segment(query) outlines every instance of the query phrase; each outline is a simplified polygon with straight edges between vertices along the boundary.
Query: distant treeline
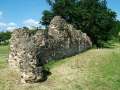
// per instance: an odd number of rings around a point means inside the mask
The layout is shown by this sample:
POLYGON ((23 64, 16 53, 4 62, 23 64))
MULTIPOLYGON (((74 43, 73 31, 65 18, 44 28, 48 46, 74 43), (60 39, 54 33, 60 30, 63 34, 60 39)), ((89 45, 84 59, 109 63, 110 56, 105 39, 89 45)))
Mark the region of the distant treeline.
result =
MULTIPOLYGON (((0 32, 0 45, 8 45, 9 43, 9 41, 11 37, 12 32, 6 31, 8 32, 0 32)), ((30 29, 26 27, 21 27, 23 28, 18 28, 19 31, 19 29, 24 30, 30 30, 30 32, 32 33, 30 34, 34 34, 39 30, 45 30, 43 29, 38 29, 40 28, 32 29, 31 31, 30 29)), ((17 29, 16 28, 16 30, 17 30, 17 29)))
POLYGON ((5 32, 0 32, 0 45, 5 45, 9 44, 9 40, 11 37, 11 32, 7 32, 9 31, 5 32))

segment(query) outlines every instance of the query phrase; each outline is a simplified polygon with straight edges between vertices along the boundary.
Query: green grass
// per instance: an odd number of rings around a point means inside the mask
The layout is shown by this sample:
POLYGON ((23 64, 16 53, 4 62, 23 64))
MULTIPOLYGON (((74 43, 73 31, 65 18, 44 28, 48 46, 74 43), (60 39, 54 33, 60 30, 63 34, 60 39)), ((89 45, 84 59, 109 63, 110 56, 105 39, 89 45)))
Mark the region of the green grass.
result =
POLYGON ((0 69, 5 67, 6 65, 7 60, 9 51, 9 47, 7 46, 0 46, 0 69))
POLYGON ((99 60, 98 57, 94 59, 89 63, 89 67, 90 67, 89 69, 90 73, 88 75, 89 79, 89 83, 91 84, 93 90, 95 88, 101 90, 120 90, 120 71, 119 73, 120 69, 120 48, 112 50, 102 50, 102 52, 104 51, 106 55, 103 55, 99 56, 99 60))
POLYGON ((3 47, 0 47, 0 56, 6 56, 0 59, 2 62, 0 66, 3 65, 6 67, 0 67, 0 90, 120 90, 120 43, 118 43, 114 45, 113 44, 114 48, 110 48, 96 49, 94 48, 82 53, 75 56, 71 57, 58 61, 57 62, 53 61, 47 64, 46 67, 49 67, 52 74, 52 75, 48 77, 48 80, 42 83, 29 84, 25 85, 24 84, 20 84, 20 79, 17 73, 16 73, 12 70, 8 69, 6 65, 6 61, 5 61, 8 54, 8 50, 9 50, 7 46, 3 47))

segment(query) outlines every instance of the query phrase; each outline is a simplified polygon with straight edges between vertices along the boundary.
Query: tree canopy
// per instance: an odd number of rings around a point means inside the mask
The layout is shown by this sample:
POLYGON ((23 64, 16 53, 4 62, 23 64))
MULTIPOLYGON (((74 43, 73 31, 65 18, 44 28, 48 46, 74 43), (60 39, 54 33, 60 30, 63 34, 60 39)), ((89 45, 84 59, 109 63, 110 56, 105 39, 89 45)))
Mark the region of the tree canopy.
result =
POLYGON ((5 32, 0 32, 0 45, 2 44, 6 45, 4 44, 8 44, 9 40, 11 36, 11 32, 7 32, 9 31, 5 32))
POLYGON ((116 13, 107 7, 107 1, 105 0, 47 0, 48 4, 51 6, 51 10, 47 11, 45 9, 44 13, 43 11, 42 24, 47 26, 49 25, 52 18, 57 15, 61 16, 69 23, 73 25, 78 29, 79 29, 88 34, 91 38, 94 44, 96 44, 98 46, 102 46, 103 42, 108 40, 111 39, 112 36, 116 34, 115 26, 116 20, 116 13))

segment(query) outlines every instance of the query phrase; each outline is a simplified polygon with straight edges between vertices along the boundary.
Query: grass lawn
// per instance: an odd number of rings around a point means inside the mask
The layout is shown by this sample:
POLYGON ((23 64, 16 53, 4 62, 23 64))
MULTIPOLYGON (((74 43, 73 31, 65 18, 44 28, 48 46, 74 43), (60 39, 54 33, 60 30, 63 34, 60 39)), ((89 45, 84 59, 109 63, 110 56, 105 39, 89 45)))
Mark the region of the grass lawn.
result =
POLYGON ((9 47, 7 46, 0 46, 0 69, 5 67, 7 63, 8 55, 9 51, 9 47))
POLYGON ((6 59, 8 55, 8 50, 9 50, 7 46, 0 47, 0 86, 0 90, 120 90, 120 44, 116 44, 113 48, 95 49, 91 49, 87 51, 72 57, 67 58, 57 62, 52 62, 46 65, 46 67, 50 67, 50 70, 52 74, 48 78, 48 80, 42 83, 31 84, 23 85, 25 84, 20 84, 19 77, 13 70, 8 69, 6 63, 6 59))

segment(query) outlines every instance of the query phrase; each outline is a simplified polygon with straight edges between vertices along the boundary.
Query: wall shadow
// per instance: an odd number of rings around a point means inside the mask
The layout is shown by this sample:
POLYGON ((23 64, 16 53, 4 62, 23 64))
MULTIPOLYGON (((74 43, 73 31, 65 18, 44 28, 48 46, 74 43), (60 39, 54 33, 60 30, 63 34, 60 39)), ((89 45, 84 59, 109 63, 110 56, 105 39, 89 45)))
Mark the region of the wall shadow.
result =
POLYGON ((49 68, 44 68, 42 72, 42 79, 39 81, 37 82, 43 82, 47 80, 48 79, 48 75, 49 76, 53 73, 51 73, 49 68))

